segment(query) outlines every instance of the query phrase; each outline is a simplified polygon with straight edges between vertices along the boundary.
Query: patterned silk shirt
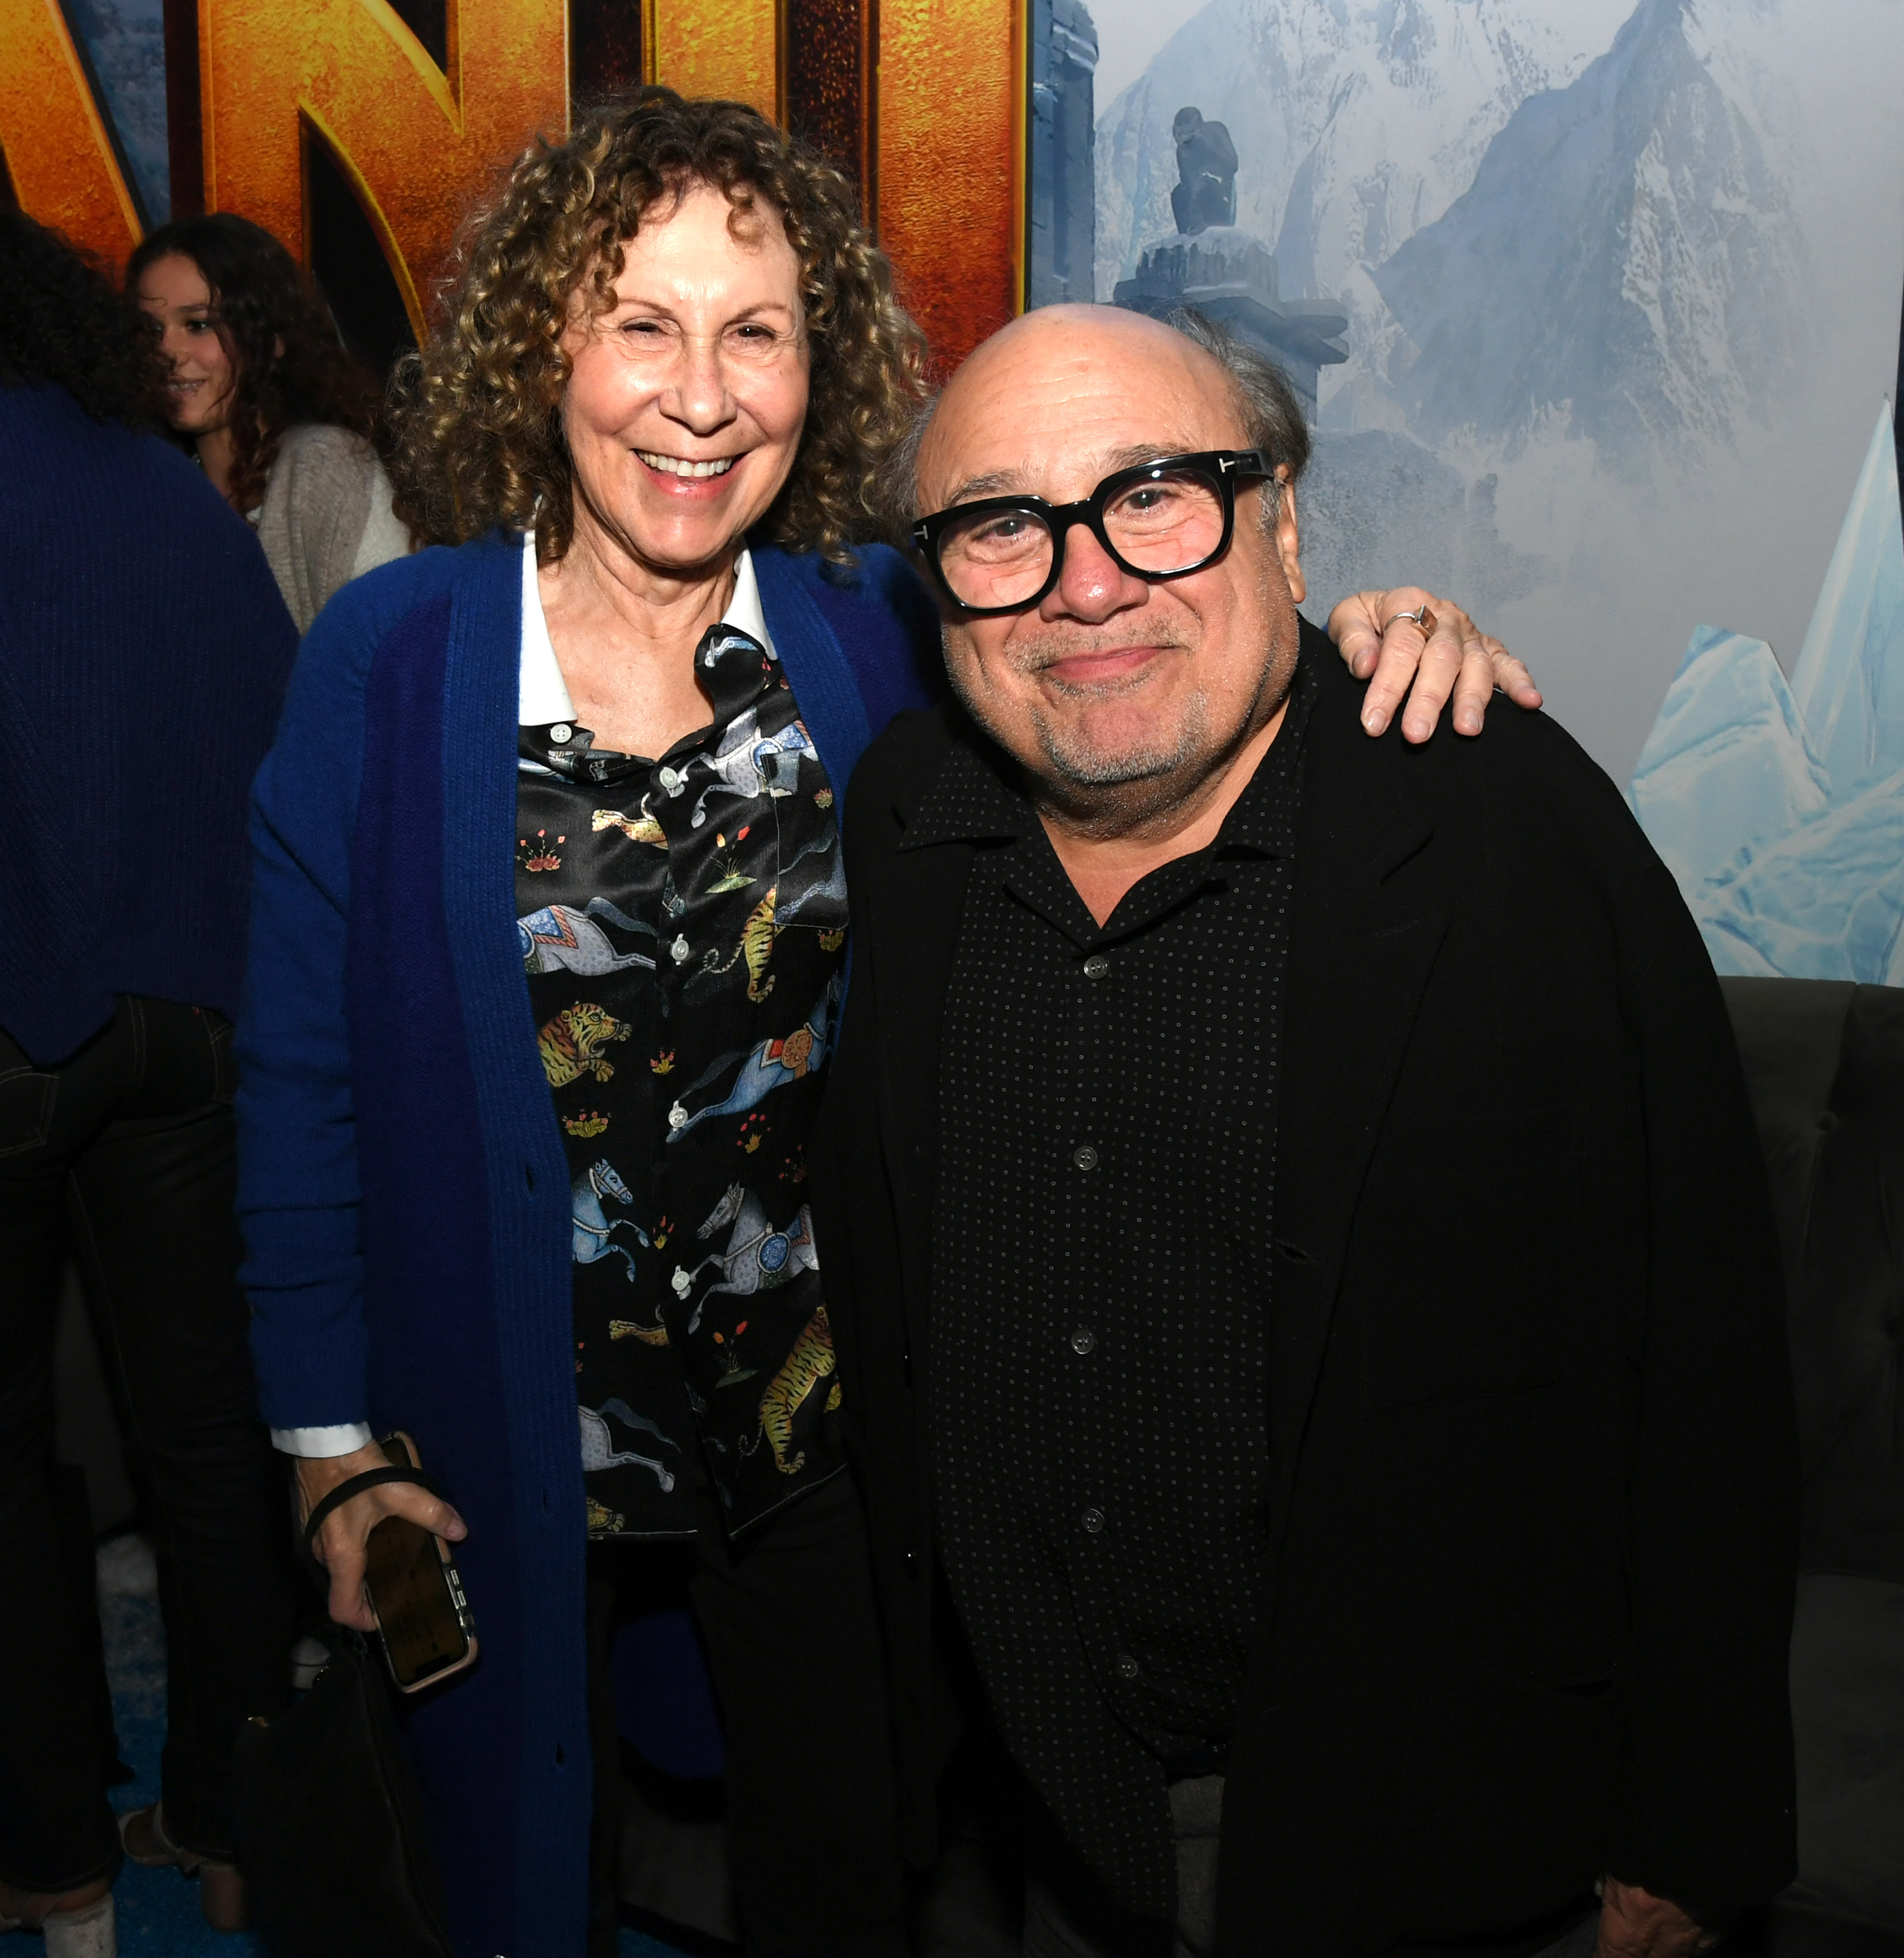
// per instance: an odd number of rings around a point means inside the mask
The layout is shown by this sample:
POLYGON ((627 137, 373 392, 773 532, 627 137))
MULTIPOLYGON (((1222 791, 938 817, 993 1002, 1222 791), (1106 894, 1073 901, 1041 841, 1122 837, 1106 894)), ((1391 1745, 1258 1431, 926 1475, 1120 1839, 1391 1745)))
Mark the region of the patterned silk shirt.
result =
POLYGON ((656 761, 597 752, 589 730, 569 721, 520 727, 516 875, 520 948, 572 1177, 575 1372, 591 1536, 692 1535, 698 1446, 731 1531, 758 1520, 842 1466, 837 1379, 806 1203, 804 1148, 835 1033, 844 973, 847 906, 832 790, 771 648, 725 621, 706 632, 695 657, 713 721, 656 761))

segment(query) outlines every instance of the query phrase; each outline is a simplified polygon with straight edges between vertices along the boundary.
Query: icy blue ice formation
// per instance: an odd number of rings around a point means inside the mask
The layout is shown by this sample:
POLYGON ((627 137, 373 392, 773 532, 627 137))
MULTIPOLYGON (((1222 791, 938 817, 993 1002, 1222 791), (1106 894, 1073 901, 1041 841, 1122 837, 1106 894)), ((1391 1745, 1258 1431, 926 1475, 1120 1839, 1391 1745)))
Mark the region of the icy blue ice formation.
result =
POLYGON ((1904 985, 1904 541, 1890 407, 1884 404, 1789 685, 1766 642, 1707 626, 1696 629, 1634 771, 1629 795, 1641 824, 1675 876, 1720 972, 1838 978, 1904 985))
POLYGON ((1753 853, 1736 876, 1711 892, 1698 918, 1718 970, 1904 984, 1904 946, 1900 945, 1900 922, 1904 920, 1904 772, 1900 771, 1753 853))
POLYGON ((1904 530, 1901 530, 1896 446, 1890 405, 1882 407, 1864 463, 1793 671, 1792 693, 1839 799, 1904 766, 1904 530))
POLYGON ((1631 780, 1630 799, 1647 834, 1698 914, 1693 896, 1736 869, 1741 848, 1785 833, 1827 808, 1830 795, 1830 778, 1811 749, 1796 703, 1772 649, 1766 642, 1703 625, 1695 629, 1681 667, 1668 691, 1631 780))

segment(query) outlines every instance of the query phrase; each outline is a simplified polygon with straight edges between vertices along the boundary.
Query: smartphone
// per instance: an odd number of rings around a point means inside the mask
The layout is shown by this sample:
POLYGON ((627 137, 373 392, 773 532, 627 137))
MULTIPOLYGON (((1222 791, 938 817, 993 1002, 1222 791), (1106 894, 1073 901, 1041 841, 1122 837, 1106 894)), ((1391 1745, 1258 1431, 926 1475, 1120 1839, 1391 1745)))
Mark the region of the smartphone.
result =
MULTIPOLYGON (((391 1516, 375 1526, 366 1541, 366 1592, 375 1617, 390 1675, 400 1691, 414 1693, 473 1665, 478 1650, 473 1619, 448 1545, 417 1524, 391 1516)), ((400 1430, 385 1438, 380 1445, 394 1465, 413 1468, 420 1466, 414 1442, 400 1430)))

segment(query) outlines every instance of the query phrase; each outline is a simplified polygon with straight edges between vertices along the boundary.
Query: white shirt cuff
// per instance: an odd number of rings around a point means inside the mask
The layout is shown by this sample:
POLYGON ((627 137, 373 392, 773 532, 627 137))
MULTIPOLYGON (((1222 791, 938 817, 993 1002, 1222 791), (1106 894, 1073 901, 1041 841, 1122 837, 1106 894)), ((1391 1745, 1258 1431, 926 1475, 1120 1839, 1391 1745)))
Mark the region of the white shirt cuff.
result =
POLYGON ((363 1422, 327 1426, 271 1430, 272 1444, 276 1449, 297 1457, 313 1458, 336 1457, 350 1453, 369 1445, 373 1437, 370 1427, 363 1422))

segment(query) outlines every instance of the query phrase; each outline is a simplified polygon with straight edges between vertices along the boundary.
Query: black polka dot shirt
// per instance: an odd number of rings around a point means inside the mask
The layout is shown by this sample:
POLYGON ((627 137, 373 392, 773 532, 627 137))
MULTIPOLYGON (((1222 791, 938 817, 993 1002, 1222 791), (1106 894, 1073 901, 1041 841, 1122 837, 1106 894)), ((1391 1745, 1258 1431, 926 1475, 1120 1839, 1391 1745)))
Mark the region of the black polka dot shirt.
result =
POLYGON ((1304 742, 1314 676, 1300 668, 1282 729, 1211 847, 1147 875, 1100 929, 1082 904, 1003 758, 959 748, 914 819, 914 838, 978 840, 945 1020, 930 1412, 936 1511, 947 1576, 1006 1740, 1073 1845, 1129 1908, 1167 1915, 1174 1889, 1167 1785, 1177 1776, 1221 1771, 1266 1572, 1268 1481, 1266 1354, 1281 1002, 1304 742))

